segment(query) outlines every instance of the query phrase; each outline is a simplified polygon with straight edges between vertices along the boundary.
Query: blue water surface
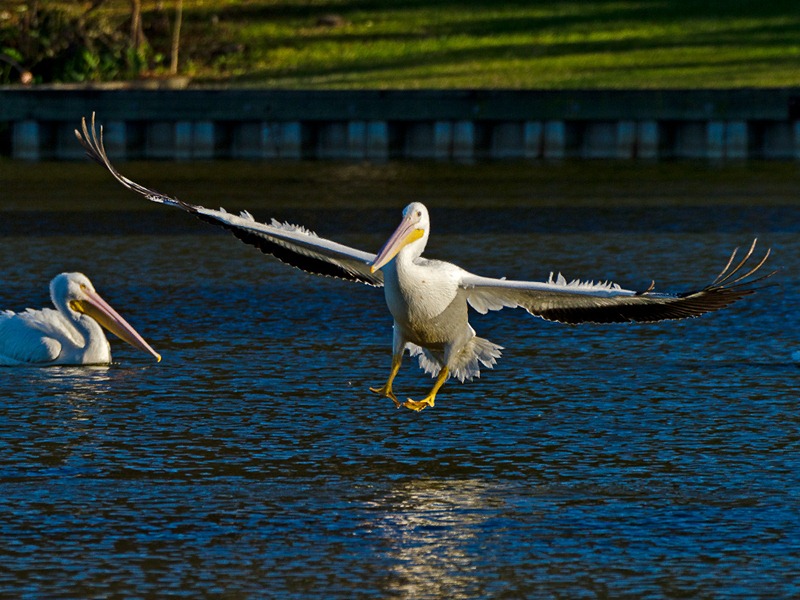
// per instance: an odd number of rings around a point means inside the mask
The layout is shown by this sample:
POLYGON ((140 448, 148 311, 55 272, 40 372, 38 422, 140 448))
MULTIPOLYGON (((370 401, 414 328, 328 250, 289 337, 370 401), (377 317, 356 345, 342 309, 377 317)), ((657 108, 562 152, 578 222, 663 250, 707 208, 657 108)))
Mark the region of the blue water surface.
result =
MULTIPOLYGON (((61 270, 81 270, 164 357, 160 363, 113 338, 114 365, 89 368, 3 369, 0 375, 0 588, 7 597, 554 598, 647 597, 800 597, 800 419, 798 408, 798 277, 800 244, 797 208, 766 197, 754 205, 631 208, 629 204, 562 209, 523 204, 499 209, 432 209, 433 229, 429 255, 452 260, 479 274, 541 280, 560 270, 569 278, 612 279, 626 287, 681 291, 710 283, 733 250, 759 236, 759 249, 773 248, 774 285, 726 310, 695 320, 648 325, 567 327, 509 310, 471 318, 477 333, 507 348, 497 367, 470 384, 447 383, 432 410, 414 414, 368 392, 386 379, 390 365, 391 323, 380 289, 306 276, 179 212, 5 212, 0 248, 3 277, 0 307, 16 310, 47 305, 47 281, 61 270)), ((354 225, 344 209, 256 215, 312 222, 322 235, 374 252, 397 224, 400 211, 361 205, 354 225)), ((424 394, 432 382, 407 358, 395 389, 414 398, 424 394)))

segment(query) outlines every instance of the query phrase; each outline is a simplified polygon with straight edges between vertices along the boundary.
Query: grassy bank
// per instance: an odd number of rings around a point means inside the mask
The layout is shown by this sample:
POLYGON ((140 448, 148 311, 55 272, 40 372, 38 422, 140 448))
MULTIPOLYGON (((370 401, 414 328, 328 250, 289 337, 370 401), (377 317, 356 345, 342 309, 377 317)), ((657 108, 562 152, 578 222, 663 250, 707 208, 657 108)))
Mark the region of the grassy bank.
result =
MULTIPOLYGON (((795 0, 756 2, 741 0, 687 0, 641 1, 557 0, 498 2, 494 0, 284 0, 184 0, 181 72, 202 83, 221 82, 281 88, 702 88, 800 86, 800 4, 795 0)), ((152 45, 163 55, 168 55, 171 11, 158 10, 156 1, 144 0, 144 22, 152 45)), ((123 25, 131 4, 127 0, 108 0, 98 10, 123 25)), ((75 2, 61 2, 74 10, 75 2)), ((172 2, 160 3, 171 9, 172 2)))

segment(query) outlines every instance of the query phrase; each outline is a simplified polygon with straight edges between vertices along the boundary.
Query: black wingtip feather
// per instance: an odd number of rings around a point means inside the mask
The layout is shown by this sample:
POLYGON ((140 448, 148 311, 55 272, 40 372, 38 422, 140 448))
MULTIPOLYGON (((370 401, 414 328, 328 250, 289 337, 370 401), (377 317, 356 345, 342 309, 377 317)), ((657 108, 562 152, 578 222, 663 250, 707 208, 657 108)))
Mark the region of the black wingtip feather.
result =
POLYGON ((352 281, 374 286, 375 281, 360 277, 357 273, 353 273, 342 268, 335 264, 296 252, 253 232, 230 225, 191 209, 193 205, 187 205, 194 214, 202 221, 216 225, 225 229, 242 242, 255 247, 263 253, 272 256, 284 263, 297 268, 307 273, 352 281))
POLYGON ((632 296, 628 302, 623 301, 591 306, 560 307, 544 310, 537 314, 545 319, 570 324, 576 324, 589 322, 602 324, 611 323, 638 322, 644 323, 668 320, 693 318, 725 308, 765 287, 758 284, 773 276, 777 270, 752 278, 761 270, 770 255, 770 250, 753 266, 745 271, 756 246, 756 239, 741 261, 732 268, 736 254, 735 250, 723 270, 712 283, 702 289, 678 294, 673 296, 655 294, 651 293, 652 285, 645 291, 632 296))
POLYGON ((238 228, 204 213, 202 207, 165 195, 136 183, 119 173, 109 159, 104 146, 102 126, 98 129, 93 112, 90 127, 85 117, 82 120, 81 130, 75 129, 76 137, 85 150, 88 157, 105 168, 120 184, 152 201, 177 207, 194 215, 202 221, 221 227, 229 231, 238 239, 261 250, 264 254, 271 255, 285 263, 310 273, 363 283, 373 286, 379 286, 383 283, 380 275, 370 278, 351 271, 334 262, 324 260, 293 250, 266 236, 244 229, 238 228))

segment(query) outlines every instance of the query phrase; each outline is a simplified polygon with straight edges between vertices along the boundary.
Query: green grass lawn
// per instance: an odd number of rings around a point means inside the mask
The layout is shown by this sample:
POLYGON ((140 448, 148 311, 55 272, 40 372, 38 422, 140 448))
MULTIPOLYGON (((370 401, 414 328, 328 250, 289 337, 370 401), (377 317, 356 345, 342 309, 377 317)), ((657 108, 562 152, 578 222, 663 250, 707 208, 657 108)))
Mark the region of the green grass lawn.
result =
MULTIPOLYGON (((470 0, 185 0, 181 70, 198 82, 220 82, 275 88, 547 88, 712 88, 800 86, 800 3, 796 0, 642 0, 638 1, 564 0, 514 1, 470 0), (332 25, 321 21, 327 14, 339 17, 332 25)), ((155 1, 144 0, 146 24, 165 20, 155 1)), ((104 9, 123 17, 128 9, 128 0, 108 0, 104 9)), ((150 40, 167 52, 169 32, 163 29, 150 40)))

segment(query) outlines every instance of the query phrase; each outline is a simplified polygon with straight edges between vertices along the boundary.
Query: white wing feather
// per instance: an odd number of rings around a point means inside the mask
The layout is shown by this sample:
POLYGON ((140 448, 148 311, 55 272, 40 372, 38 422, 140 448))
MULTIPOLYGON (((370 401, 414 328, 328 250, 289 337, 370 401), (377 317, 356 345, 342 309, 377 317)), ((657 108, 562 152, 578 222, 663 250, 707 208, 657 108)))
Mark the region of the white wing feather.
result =
POLYGON ((28 309, 20 314, 9 311, 0 312, 0 365, 8 366, 25 363, 40 364, 55 361, 60 354, 63 346, 59 339, 65 334, 55 325, 54 321, 59 322, 63 320, 61 316, 57 311, 50 309, 36 310, 28 309))
POLYGON ((383 285, 383 274, 379 270, 372 274, 370 267, 375 258, 374 254, 358 250, 320 237, 303 227, 279 222, 273 218, 270 224, 257 222, 249 212, 243 211, 238 216, 223 209, 215 210, 187 203, 145 187, 120 174, 111 163, 104 148, 101 127, 98 135, 93 116, 90 130, 85 119, 82 123, 82 132, 75 129, 75 135, 86 151, 88 156, 108 170, 117 181, 127 188, 143 196, 149 201, 175 207, 195 215, 202 220, 218 225, 228 230, 237 238, 286 263, 313 274, 335 277, 379 287, 383 285))
POLYGON ((560 273, 555 280, 551 274, 548 282, 532 282, 482 277, 464 271, 460 284, 467 292, 469 304, 480 313, 506 308, 523 307, 531 314, 550 320, 573 324, 584 322, 606 323, 619 322, 647 322, 695 317, 724 307, 755 291, 754 284, 771 276, 774 272, 753 277, 765 263, 769 255, 769 251, 753 266, 748 264, 756 245, 755 240, 740 262, 733 266, 737 251, 735 250, 719 276, 710 284, 698 290, 675 294, 653 293, 651 288, 641 292, 624 289, 615 283, 606 281, 598 283, 575 280, 568 282, 560 273))

